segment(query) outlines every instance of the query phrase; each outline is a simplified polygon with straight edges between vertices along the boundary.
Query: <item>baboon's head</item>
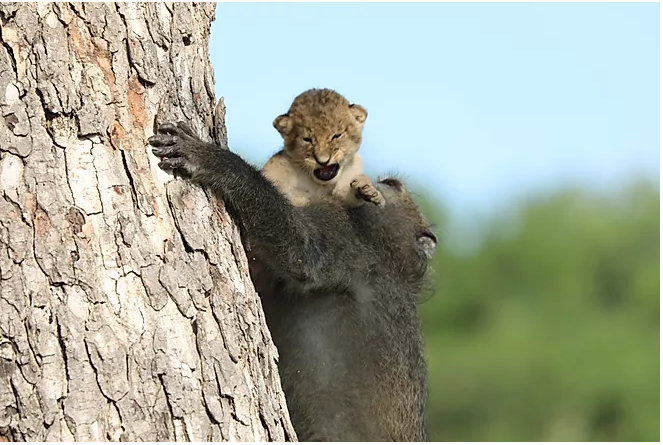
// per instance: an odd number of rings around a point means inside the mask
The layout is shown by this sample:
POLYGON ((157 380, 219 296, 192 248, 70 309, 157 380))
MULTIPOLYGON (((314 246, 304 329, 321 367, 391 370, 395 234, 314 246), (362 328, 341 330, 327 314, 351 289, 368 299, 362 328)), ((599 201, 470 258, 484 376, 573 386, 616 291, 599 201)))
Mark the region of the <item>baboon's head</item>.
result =
POLYGON ((383 208, 367 207, 372 211, 388 213, 388 218, 377 218, 373 219, 381 222, 380 230, 385 234, 381 249, 398 265, 412 282, 420 282, 426 274, 431 259, 436 249, 438 240, 429 222, 422 213, 410 192, 406 188, 401 180, 393 177, 389 177, 378 180, 377 186, 387 202, 383 208))
POLYGON ((284 149, 290 158, 317 181, 323 183, 333 183, 340 172, 359 149, 362 139, 362 130, 367 117, 367 112, 362 106, 350 103, 338 93, 329 89, 310 89, 296 97, 287 113, 276 118, 273 124, 284 139, 284 149))

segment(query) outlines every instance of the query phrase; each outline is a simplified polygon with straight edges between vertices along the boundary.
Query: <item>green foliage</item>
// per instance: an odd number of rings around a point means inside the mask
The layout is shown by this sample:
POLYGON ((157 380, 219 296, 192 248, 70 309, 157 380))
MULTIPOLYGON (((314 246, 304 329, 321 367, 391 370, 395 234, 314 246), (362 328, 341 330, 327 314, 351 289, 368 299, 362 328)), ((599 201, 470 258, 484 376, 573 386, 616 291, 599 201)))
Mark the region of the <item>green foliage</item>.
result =
POLYGON ((492 222, 479 248, 470 254, 459 254, 440 248, 435 259, 435 295, 421 306, 430 376, 429 426, 432 440, 457 441, 659 441, 659 418, 660 196, 652 184, 636 184, 611 197, 599 196, 574 189, 524 203, 514 217, 492 222))

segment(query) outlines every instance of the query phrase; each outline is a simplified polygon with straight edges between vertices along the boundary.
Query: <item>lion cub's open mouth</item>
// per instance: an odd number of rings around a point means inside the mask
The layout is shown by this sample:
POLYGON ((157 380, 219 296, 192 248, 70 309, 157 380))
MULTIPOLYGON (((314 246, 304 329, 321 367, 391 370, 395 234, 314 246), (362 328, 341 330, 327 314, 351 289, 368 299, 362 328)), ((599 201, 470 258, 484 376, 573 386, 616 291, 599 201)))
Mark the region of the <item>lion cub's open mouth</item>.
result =
POLYGON ((313 172, 316 178, 322 181, 329 181, 336 177, 339 171, 339 164, 333 164, 314 170, 313 172))

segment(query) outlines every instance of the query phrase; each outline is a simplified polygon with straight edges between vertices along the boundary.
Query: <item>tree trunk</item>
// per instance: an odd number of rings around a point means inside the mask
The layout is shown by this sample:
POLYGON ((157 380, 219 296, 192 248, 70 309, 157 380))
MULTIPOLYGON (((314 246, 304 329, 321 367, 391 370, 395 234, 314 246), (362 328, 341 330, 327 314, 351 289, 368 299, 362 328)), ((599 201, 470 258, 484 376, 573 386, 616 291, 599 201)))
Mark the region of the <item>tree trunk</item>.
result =
POLYGON ((187 120, 204 135, 226 142, 222 101, 215 111, 213 74, 208 55, 210 24, 214 17, 215 4, 3 3, 0 7, 1 33, 0 44, 0 185, 0 436, 7 440, 54 441, 141 441, 294 440, 277 369, 277 353, 268 331, 260 303, 248 274, 248 266, 237 230, 223 208, 201 190, 162 172, 145 144, 156 124, 168 120, 187 120))

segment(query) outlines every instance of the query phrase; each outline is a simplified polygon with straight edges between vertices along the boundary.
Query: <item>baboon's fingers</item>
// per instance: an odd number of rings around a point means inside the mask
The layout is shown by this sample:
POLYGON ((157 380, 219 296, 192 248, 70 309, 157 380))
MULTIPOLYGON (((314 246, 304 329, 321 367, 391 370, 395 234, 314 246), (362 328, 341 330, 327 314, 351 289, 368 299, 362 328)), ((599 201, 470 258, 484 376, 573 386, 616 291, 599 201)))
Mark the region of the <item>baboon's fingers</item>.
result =
POLYGON ((158 147, 162 147, 173 146, 177 141, 177 137, 167 134, 158 134, 152 136, 148 138, 148 142, 151 146, 158 147))
POLYGON ((180 157, 181 158, 169 158, 163 160, 157 165, 163 170, 186 169, 187 163, 185 159, 180 157))
POLYGON ((179 154, 179 147, 175 145, 168 145, 170 146, 165 146, 153 149, 152 152, 155 156, 160 157, 174 157, 179 154))
POLYGON ((177 124, 177 128, 182 132, 188 135, 193 137, 197 137, 193 130, 191 128, 188 124, 180 120, 177 124))
POLYGON ((158 132, 161 133, 170 134, 174 135, 179 133, 177 126, 173 123, 171 122, 168 122, 161 124, 158 129, 158 132))

